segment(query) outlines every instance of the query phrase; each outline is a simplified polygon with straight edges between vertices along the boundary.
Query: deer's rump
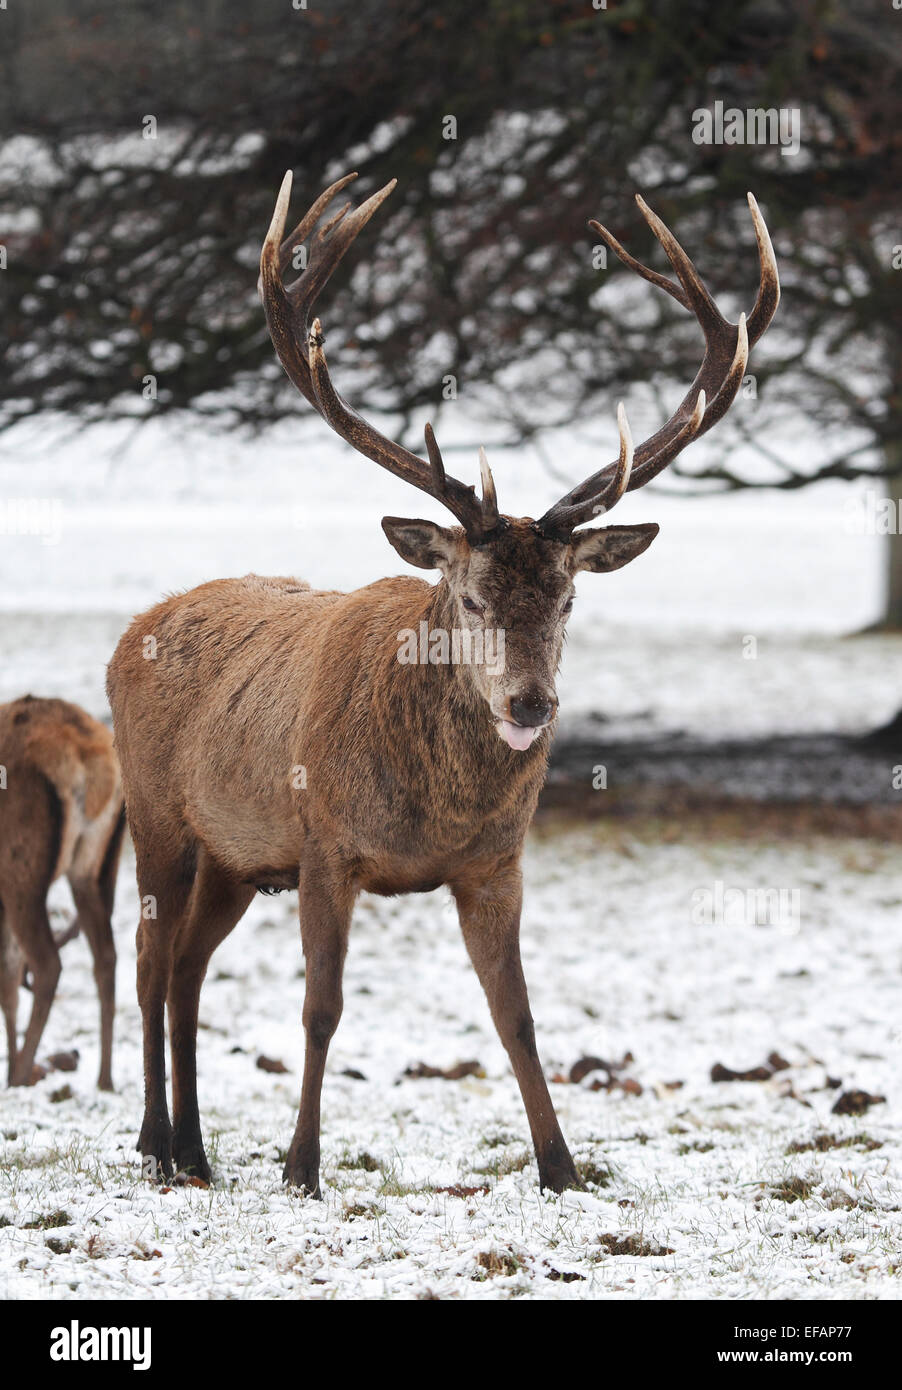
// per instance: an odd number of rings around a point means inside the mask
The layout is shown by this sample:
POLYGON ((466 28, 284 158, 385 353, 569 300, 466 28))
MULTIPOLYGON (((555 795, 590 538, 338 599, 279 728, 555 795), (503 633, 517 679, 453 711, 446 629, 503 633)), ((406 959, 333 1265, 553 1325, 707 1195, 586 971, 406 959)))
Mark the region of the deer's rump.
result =
POLYGON ((111 755, 112 738, 108 730, 78 707, 58 699, 37 698, 29 695, 0 707, 0 744, 9 773, 10 788, 4 795, 2 810, 7 813, 2 838, 8 851, 14 835, 21 833, 37 815, 53 828, 48 842, 53 845, 50 875, 53 880, 74 869, 86 876, 98 871, 122 807, 118 771, 111 755))

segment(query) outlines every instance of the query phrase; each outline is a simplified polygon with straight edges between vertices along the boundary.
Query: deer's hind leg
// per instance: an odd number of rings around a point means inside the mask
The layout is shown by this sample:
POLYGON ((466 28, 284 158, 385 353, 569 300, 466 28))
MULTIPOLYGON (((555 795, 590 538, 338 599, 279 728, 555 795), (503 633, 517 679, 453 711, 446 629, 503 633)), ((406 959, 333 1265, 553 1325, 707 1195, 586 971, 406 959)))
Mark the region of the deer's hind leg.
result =
POLYGON ((19 772, 15 786, 2 794, 11 800, 4 805, 4 819, 0 829, 0 892, 5 940, 2 992, 9 1050, 9 1085, 31 1085, 35 1058, 55 994, 60 971, 60 958, 46 911, 46 896, 55 872, 62 839, 63 809, 56 791, 44 777, 26 769, 19 772), (22 960, 32 976, 33 993, 31 1013, 21 1048, 16 1049, 16 994, 23 977, 22 960))
POLYGON ((0 902, 0 1007, 3 1013, 7 1040, 8 1062, 7 1083, 12 1084, 13 1069, 17 1051, 17 1027, 18 993, 23 971, 23 957, 15 939, 5 923, 3 907, 0 902))
POLYGON ((144 1115, 137 1145, 148 1177, 172 1176, 172 1131, 166 1092, 165 1038, 165 1005, 170 982, 174 941, 186 911, 195 877, 196 859, 194 848, 183 844, 173 853, 167 844, 159 845, 132 817, 131 828, 135 844, 141 913, 137 934, 137 992, 142 1015, 145 1095, 144 1115))
MULTIPOLYGON (((15 890, 4 899, 4 920, 16 938, 31 974, 33 995, 31 1013, 21 1048, 15 1051, 15 1007, 7 1017, 7 1033, 11 1046, 8 1078, 10 1086, 26 1086, 32 1084, 35 1059, 55 994, 61 968, 59 955, 48 918, 44 896, 49 885, 39 884, 17 885, 15 890)), ((4 995, 9 991, 11 997, 13 979, 4 982, 4 995)), ((16 990, 21 977, 21 968, 14 975, 16 990)))
POLYGON ((197 871, 187 911, 175 937, 168 993, 168 1007, 172 1064, 173 1110, 172 1154, 176 1169, 210 1182, 211 1175, 202 1140, 197 1093, 196 1056, 199 998, 208 963, 214 951, 240 920, 254 895, 254 887, 230 879, 202 847, 198 854, 197 871))
POLYGON ((101 1050, 98 1087, 103 1090, 113 1090, 111 1065, 115 1003, 115 979, 116 955, 111 918, 120 851, 125 821, 123 812, 118 815, 106 840, 95 846, 78 844, 68 876, 77 912, 76 918, 69 931, 72 935, 83 929, 92 953, 95 979, 99 998, 101 1050))

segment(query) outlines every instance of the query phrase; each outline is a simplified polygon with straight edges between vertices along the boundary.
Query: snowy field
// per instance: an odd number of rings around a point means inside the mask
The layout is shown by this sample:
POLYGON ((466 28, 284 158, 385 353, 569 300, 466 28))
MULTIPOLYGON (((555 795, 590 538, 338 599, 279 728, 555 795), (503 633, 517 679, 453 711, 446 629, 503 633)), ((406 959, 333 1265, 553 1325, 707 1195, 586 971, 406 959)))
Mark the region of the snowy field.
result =
POLYGON ((41 1053, 78 1047, 80 1067, 1 1097, 0 1298, 240 1298, 899 1298, 902 1273, 902 1093, 899 1082, 902 1047, 902 872, 896 852, 864 841, 797 844, 654 842, 641 831, 598 826, 535 831, 528 854, 523 954, 546 1074, 563 1077, 585 1055, 625 1064, 616 1089, 590 1089, 603 1071, 550 1089, 588 1190, 541 1197, 519 1096, 444 895, 359 903, 347 966, 344 1017, 332 1047, 324 1090, 322 1204, 285 1192, 280 1167, 292 1131, 302 1063, 302 968, 292 895, 258 900, 213 960, 202 998, 199 1067, 201 1109, 216 1186, 159 1191, 141 1182, 134 1145, 141 1112, 140 1021, 133 990, 136 905, 131 862, 124 863, 116 915, 120 956, 114 1096, 94 1091, 97 1045, 89 956, 83 941, 72 942, 41 1053), (783 925, 698 923, 697 894, 724 885, 799 890, 799 918, 783 925), (714 1064, 745 1072, 775 1053, 789 1065, 764 1081, 711 1082, 714 1064), (458 1081, 404 1077, 420 1063, 445 1069, 478 1061, 480 1074, 458 1081), (859 1117, 831 1114, 840 1094, 854 1090, 887 1097, 859 1117), (257 1069, 260 1055, 285 1064, 284 1074, 257 1069))
MULTIPOLYGON (((79 1048, 77 1071, 51 1073, 33 1089, 0 1092, 0 1297, 607 1298, 899 1298, 902 1266, 902 868, 896 848, 864 840, 774 841, 634 823, 554 824, 537 827, 527 846, 523 949, 541 1053, 562 1124, 587 1183, 586 1192, 540 1196, 522 1105, 445 895, 359 902, 347 967, 345 1015, 330 1054, 323 1104, 323 1204, 286 1193, 279 1180, 301 1086, 303 973, 293 895, 258 900, 213 960, 201 1004, 200 1105, 216 1186, 160 1191, 141 1182, 134 1145, 142 1111, 140 1023, 134 990, 136 895, 132 854, 124 855, 115 915, 119 960, 114 1095, 96 1093, 96 1004, 86 943, 71 942, 40 1055, 79 1048), (715 899, 720 883, 751 895, 738 921, 698 917, 698 897, 715 899), (761 921, 751 894, 769 888, 798 907, 781 927, 761 921), (471 1060, 477 1073, 456 1081, 404 1076, 419 1064, 446 1069, 471 1060), (886 1097, 857 1116, 831 1113, 841 1094, 886 1097), (621 1070, 590 1072, 580 1084, 565 1079, 581 1057, 623 1063, 621 1070), (769 1073, 763 1081, 711 1081, 714 1065, 769 1073), (284 1063, 284 1073, 258 1069, 259 1056, 284 1063)), ((661 536, 645 557, 615 576, 581 576, 561 682, 562 721, 601 711, 617 735, 678 729, 713 734, 869 729, 902 706, 902 640, 848 636, 878 616, 882 540, 855 532, 851 489, 821 488, 807 496, 771 494, 703 501, 646 492, 622 502, 620 521, 660 520, 661 536)), ((47 455, 4 443, 0 456, 2 497, 60 500, 55 537, 5 535, 0 546, 0 700, 26 692, 66 696, 105 718, 104 666, 130 615, 167 592, 228 573, 296 573, 323 587, 351 587, 403 569, 377 526, 382 514, 442 515, 412 491, 313 431, 283 432, 256 446, 142 435, 128 455, 94 432, 47 455)), ((534 459, 503 454, 493 460, 503 508, 537 514, 559 491, 534 459)), ((595 468, 584 452, 557 465, 572 481, 595 468)), ((449 467, 471 478, 476 462, 451 453, 449 467)), ((52 901, 63 922, 68 890, 55 886, 52 901)))

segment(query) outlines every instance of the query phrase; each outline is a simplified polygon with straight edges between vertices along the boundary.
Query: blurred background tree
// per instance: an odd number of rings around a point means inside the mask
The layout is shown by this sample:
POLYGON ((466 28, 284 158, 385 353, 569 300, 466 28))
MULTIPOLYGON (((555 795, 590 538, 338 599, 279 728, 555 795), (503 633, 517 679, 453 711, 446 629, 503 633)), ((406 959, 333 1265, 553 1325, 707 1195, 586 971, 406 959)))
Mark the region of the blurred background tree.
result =
MULTIPOLYGON (((453 377, 472 417, 494 422, 500 444, 537 440, 543 430, 610 416, 618 396, 648 386, 648 426, 683 392, 701 357, 698 330, 678 306, 624 274, 622 292, 605 291, 619 266, 598 267, 586 219, 597 216, 640 257, 665 268, 630 195, 638 187, 686 246, 728 313, 750 308, 757 268, 744 191, 754 189, 775 238, 785 293, 779 317, 752 362, 754 409, 738 404, 717 437, 725 459, 741 441, 754 443, 758 459, 747 466, 694 466, 692 451, 671 471, 707 488, 799 487, 817 479, 872 475, 902 514, 902 12, 887 0, 860 0, 854 8, 824 0, 607 0, 486 0, 478 8, 463 0, 296 0, 210 0, 159 7, 147 0, 48 0, 0 11, 0 240, 7 264, 0 278, 0 428, 59 411, 85 422, 190 411, 224 427, 257 428, 305 408, 276 365, 255 292, 257 254, 284 168, 295 169, 298 203, 350 166, 359 169, 361 194, 397 175, 400 184, 325 305, 331 358, 345 390, 361 409, 393 411, 409 445, 426 407, 439 420, 445 378, 453 377), (693 113, 721 101, 725 108, 798 108, 802 147, 791 156, 773 145, 695 143, 693 113)), ((886 623, 902 627, 902 539, 892 536, 886 594, 886 623)))

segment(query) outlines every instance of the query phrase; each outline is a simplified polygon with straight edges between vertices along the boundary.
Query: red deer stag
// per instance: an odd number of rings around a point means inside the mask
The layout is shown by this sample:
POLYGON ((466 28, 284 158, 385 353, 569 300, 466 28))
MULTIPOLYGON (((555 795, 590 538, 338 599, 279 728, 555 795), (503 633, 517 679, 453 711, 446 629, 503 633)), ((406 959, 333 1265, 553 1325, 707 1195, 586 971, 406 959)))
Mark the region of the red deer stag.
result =
POLYGON ((101 1057, 98 1086, 110 1091, 116 956, 110 921, 125 818, 119 768, 110 731, 79 707, 61 700, 26 697, 0 707, 0 999, 7 1028, 9 1085, 28 1085, 33 1079, 36 1052, 49 1014, 61 969, 59 947, 83 929, 91 949, 100 1004, 101 1057), (46 898, 50 884, 65 873, 69 881, 77 914, 69 929, 55 938, 48 921, 46 898), (19 987, 26 969, 30 972, 33 995, 31 1014, 21 1049, 17 1048, 16 1022, 19 987))
POLYGON ((673 264, 678 284, 636 262, 598 223, 590 224, 622 261, 695 314, 705 337, 704 359, 691 388, 669 421, 635 451, 622 407, 618 408, 620 458, 579 484, 538 520, 501 515, 489 467, 481 454, 482 496, 447 474, 430 426, 425 430, 428 462, 389 439, 351 409, 333 387, 313 304, 352 242, 395 186, 392 182, 357 208, 335 213, 313 241, 305 271, 289 287, 282 283, 296 245, 307 242, 331 200, 355 175, 343 177, 320 196, 286 240, 284 230, 291 189, 290 172, 283 183, 261 257, 260 289, 271 337, 288 377, 329 425, 359 452, 443 504, 460 524, 446 529, 427 520, 383 519, 385 536, 407 563, 442 574, 436 585, 409 577, 385 578, 352 593, 317 592, 298 579, 248 577, 210 582, 138 616, 121 640, 109 668, 108 686, 142 896, 152 896, 158 911, 138 927, 138 992, 143 1015, 146 1096, 139 1147, 167 1176, 175 1165, 208 1179, 195 1090, 199 992, 211 952, 236 925, 257 888, 297 888, 307 977, 303 1016, 306 1051, 299 1115, 283 1179, 319 1196, 320 1096, 328 1047, 342 1012, 342 973, 354 900, 361 889, 388 896, 448 886, 456 901, 464 939, 522 1093, 543 1187, 559 1191, 580 1181, 554 1113, 536 1045, 519 952, 522 848, 543 782, 557 704, 555 679, 577 571, 614 571, 645 551, 659 529, 653 524, 576 529, 655 477, 685 446, 721 419, 740 387, 749 351, 775 313, 780 293, 773 250, 755 200, 749 197, 760 259, 760 285, 752 314, 733 325, 723 318, 682 248, 640 198, 639 207, 673 264), (399 635, 425 623, 430 633, 504 632, 503 671, 484 664, 398 662, 399 635), (169 1007, 174 1122, 166 1106, 163 1004, 169 1007), (145 660, 144 638, 156 638, 156 658, 145 660))

